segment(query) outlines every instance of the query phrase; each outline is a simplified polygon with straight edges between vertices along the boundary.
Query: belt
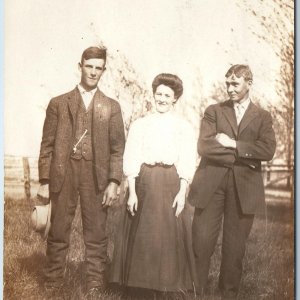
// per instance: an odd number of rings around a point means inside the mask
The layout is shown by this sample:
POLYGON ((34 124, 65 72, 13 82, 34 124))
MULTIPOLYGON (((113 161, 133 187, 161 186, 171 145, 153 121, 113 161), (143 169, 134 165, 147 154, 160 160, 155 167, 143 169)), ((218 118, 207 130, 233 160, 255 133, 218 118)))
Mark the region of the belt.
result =
POLYGON ((174 166, 174 164, 168 165, 170 164, 165 164, 161 162, 160 163, 150 164, 144 163, 144 165, 151 168, 159 166, 159 167, 170 168, 173 166, 174 166))

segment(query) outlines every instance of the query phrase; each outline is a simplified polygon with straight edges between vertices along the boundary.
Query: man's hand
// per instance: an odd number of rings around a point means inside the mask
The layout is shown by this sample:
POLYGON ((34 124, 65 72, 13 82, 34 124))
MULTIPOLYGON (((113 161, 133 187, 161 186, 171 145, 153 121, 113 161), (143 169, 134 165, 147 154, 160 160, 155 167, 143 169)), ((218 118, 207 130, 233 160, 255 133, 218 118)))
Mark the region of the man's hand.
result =
POLYGON ((216 140, 223 146, 227 148, 231 148, 236 149, 236 141, 233 139, 232 139, 227 135, 223 133, 218 133, 216 136, 216 140))
POLYGON ((118 197, 117 191, 118 187, 118 186, 116 183, 112 182, 110 182, 106 188, 104 192, 102 204, 104 206, 110 206, 115 202, 118 197))
POLYGON ((44 204, 48 204, 49 202, 49 184, 40 184, 39 188, 38 189, 37 196, 40 201, 44 204))

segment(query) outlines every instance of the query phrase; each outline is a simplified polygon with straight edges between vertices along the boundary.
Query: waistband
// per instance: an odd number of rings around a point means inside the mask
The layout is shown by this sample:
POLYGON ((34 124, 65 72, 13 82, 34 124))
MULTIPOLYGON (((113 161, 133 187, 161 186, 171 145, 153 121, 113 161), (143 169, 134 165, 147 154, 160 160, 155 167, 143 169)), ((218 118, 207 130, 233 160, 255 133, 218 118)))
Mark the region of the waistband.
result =
POLYGON ((151 168, 156 167, 170 168, 174 166, 174 164, 168 165, 169 164, 159 163, 151 164, 143 163, 143 165, 144 165, 151 168))

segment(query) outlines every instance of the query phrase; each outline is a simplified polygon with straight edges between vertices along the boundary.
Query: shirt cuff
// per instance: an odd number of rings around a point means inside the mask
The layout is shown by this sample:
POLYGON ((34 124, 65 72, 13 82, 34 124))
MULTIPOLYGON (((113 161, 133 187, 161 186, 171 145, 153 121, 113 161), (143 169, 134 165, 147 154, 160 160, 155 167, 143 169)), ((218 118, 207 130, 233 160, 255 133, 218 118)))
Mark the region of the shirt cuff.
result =
POLYGON ((108 181, 109 183, 112 182, 118 184, 116 185, 120 185, 120 181, 116 180, 118 179, 110 178, 108 181))
POLYGON ((40 179, 39 182, 41 185, 49 184, 50 180, 48 179, 40 179))

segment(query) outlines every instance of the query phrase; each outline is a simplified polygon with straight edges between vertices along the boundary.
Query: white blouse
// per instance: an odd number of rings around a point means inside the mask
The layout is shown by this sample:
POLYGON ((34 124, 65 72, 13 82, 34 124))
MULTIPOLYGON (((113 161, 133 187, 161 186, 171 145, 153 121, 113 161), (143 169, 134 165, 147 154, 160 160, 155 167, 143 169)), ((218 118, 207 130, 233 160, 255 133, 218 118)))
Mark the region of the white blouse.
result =
POLYGON ((141 165, 144 163, 152 165, 159 163, 170 165, 174 164, 177 170, 179 177, 191 181, 195 171, 197 154, 196 147, 196 140, 193 127, 179 115, 172 111, 165 113, 155 113, 148 115, 133 122, 130 128, 125 148, 124 159, 124 172, 127 177, 137 177, 139 173, 141 165))

